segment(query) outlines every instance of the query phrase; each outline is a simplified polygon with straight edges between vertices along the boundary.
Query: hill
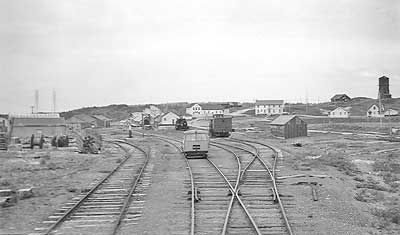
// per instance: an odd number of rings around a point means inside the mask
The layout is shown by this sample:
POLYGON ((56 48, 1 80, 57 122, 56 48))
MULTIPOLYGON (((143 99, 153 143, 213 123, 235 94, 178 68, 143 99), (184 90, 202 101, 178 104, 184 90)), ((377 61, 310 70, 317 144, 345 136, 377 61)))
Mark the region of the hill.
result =
MULTIPOLYGON (((371 105, 378 102, 378 100, 369 98, 361 97, 356 97, 345 103, 339 103, 337 104, 328 102, 324 103, 316 104, 286 104, 285 111, 298 114, 309 115, 321 116, 326 115, 323 111, 331 111, 337 107, 351 107, 351 116, 365 116, 368 109, 371 105)), ((400 111, 400 98, 394 98, 392 99, 383 100, 382 103, 386 109, 391 108, 400 111)))
MULTIPOLYGON (((136 112, 140 112, 151 105, 154 105, 160 109, 164 113, 171 111, 179 115, 185 115, 186 111, 186 108, 190 106, 190 103, 184 102, 178 102, 174 103, 154 104, 131 105, 121 104, 116 104, 105 106, 97 107, 95 106, 91 107, 87 107, 60 113, 61 116, 67 119, 75 115, 80 114, 96 115, 101 114, 118 121, 121 120, 126 119, 130 117, 131 113, 136 112)), ((254 104, 250 103, 244 103, 239 107, 234 107, 229 110, 233 111, 237 111, 238 109, 242 109, 254 106, 254 104)), ((217 102, 222 103, 224 102, 217 102)), ((218 103, 214 102, 212 103, 218 103)))

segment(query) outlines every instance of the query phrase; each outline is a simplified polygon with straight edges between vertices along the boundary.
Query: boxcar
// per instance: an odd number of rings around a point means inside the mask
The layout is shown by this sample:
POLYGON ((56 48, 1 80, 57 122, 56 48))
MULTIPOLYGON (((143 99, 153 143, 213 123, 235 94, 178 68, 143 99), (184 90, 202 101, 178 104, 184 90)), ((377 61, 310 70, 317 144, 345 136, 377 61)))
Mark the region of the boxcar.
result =
POLYGON ((206 131, 196 130, 192 130, 188 131, 185 131, 184 134, 183 147, 183 151, 186 157, 189 158, 207 157, 207 155, 209 147, 209 137, 207 132, 206 131))
POLYGON ((232 130, 232 118, 231 116, 215 115, 211 121, 210 122, 209 129, 209 133, 211 137, 229 137, 232 130))

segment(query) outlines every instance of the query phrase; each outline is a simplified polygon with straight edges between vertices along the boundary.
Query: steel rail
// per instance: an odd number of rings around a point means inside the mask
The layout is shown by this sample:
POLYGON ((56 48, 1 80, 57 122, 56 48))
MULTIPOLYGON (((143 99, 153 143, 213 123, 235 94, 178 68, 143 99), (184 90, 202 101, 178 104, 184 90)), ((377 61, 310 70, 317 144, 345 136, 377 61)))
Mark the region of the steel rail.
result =
MULTIPOLYGON (((195 202, 195 186, 194 179, 191 167, 187 158, 185 157, 184 157, 187 165, 190 177, 191 183, 191 226, 191 230, 190 234, 193 235, 194 235, 195 231, 195 206, 194 208, 195 202)), ((165 138, 159 137, 155 137, 153 138, 157 138, 167 143, 168 143, 178 149, 183 156, 183 151, 181 147, 180 147, 174 143, 165 138)))
POLYGON ((143 153, 146 157, 145 161, 142 166, 140 171, 136 178, 134 183, 131 187, 131 189, 126 199, 125 200, 124 204, 118 217, 118 219, 114 226, 112 230, 112 235, 118 234, 117 233, 121 224, 122 220, 126 213, 126 211, 129 207, 132 197, 132 196, 135 191, 138 184, 141 179, 150 158, 150 154, 141 148, 130 143, 125 141, 115 140, 116 142, 128 145, 137 149, 143 153))
MULTIPOLYGON (((48 235, 60 225, 67 219, 68 219, 73 212, 90 196, 108 179, 116 172, 117 172, 122 165, 131 157, 131 155, 127 155, 124 160, 107 175, 96 184, 86 195, 82 198, 71 208, 60 218, 51 226, 44 232, 44 235, 48 235)), ((106 141, 121 147, 126 153, 128 153, 125 148, 124 148, 118 144, 114 143, 111 141, 106 141)))
POLYGON ((221 175, 227 183, 229 185, 231 193, 232 193, 232 198, 225 219, 222 235, 225 235, 226 233, 229 220, 229 216, 233 205, 234 199, 236 197, 239 203, 245 212, 253 227, 258 235, 262 234, 258 227, 258 226, 248 210, 241 199, 238 194, 239 182, 241 178, 241 166, 239 157, 232 151, 222 146, 218 146, 217 144, 210 144, 210 145, 223 149, 228 152, 229 152, 234 155, 237 160, 238 166, 238 174, 235 187, 234 189, 233 187, 229 181, 223 173, 219 168, 220 167, 216 166, 208 157, 207 159, 221 175))
MULTIPOLYGON (((258 152, 254 153, 246 149, 236 146, 227 144, 223 144, 229 146, 246 151, 256 156, 264 166, 268 172, 270 174, 273 185, 274 191, 275 196, 278 202, 283 218, 285 222, 285 225, 290 235, 294 235, 290 224, 285 211, 282 201, 281 201, 276 182, 275 173, 276 165, 278 156, 275 156, 274 163, 272 167, 272 172, 271 170, 267 163, 261 158, 258 152)), ((259 144, 261 145, 269 148, 279 155, 279 151, 275 148, 271 146, 269 146, 265 144, 254 141, 249 141, 247 142, 259 144)), ((246 143, 246 140, 231 138, 235 142, 241 143, 245 145, 249 146, 255 149, 257 149, 256 147, 250 144, 246 143)))
MULTIPOLYGON (((211 161, 207 158, 207 159, 221 175, 227 183, 232 194, 233 199, 235 197, 236 197, 239 203, 245 212, 257 233, 258 235, 262 234, 257 225, 241 199, 237 193, 237 189, 233 188, 233 187, 229 181, 220 169, 211 161)), ((215 144, 210 143, 210 145, 223 149, 233 154, 237 159, 239 168, 238 174, 238 178, 240 181, 241 176, 240 165, 240 161, 237 155, 232 151, 228 149, 221 146, 218 146, 215 144)), ((167 139, 175 141, 181 143, 181 141, 170 137, 160 135, 150 134, 146 134, 147 136, 154 137, 161 139, 167 139)), ((227 213, 227 214, 224 224, 224 228, 222 234, 225 235, 226 233, 226 223, 229 219, 227 217, 231 213, 227 213)), ((132 131, 139 134, 144 136, 144 134, 140 132, 134 131, 132 131)), ((238 180, 235 186, 236 187, 240 186, 239 185, 238 180)), ((230 210, 229 207, 228 210, 230 210)), ((233 201, 232 199, 230 200, 233 201)))

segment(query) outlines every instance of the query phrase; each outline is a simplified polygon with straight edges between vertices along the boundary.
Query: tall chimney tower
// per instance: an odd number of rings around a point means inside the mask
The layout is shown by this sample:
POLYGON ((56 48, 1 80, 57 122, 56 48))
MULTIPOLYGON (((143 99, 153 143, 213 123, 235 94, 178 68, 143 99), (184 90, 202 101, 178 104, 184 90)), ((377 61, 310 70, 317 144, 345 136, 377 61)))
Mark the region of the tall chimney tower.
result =
POLYGON ((379 78, 379 88, 378 99, 390 99, 392 97, 389 91, 389 78, 385 76, 383 76, 379 78))
POLYGON ((37 90, 35 90, 35 105, 34 112, 37 113, 39 112, 39 91, 37 90))

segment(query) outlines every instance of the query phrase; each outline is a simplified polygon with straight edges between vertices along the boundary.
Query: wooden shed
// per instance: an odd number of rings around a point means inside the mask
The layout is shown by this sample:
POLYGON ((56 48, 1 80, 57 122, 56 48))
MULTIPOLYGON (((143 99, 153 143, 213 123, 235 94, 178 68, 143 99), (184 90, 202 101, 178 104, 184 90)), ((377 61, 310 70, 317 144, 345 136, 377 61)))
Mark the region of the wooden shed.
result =
POLYGON ((297 116, 295 115, 281 115, 270 123, 271 131, 272 134, 277 137, 281 137, 286 139, 291 138, 299 137, 303 136, 307 136, 307 123, 297 116))
POLYGON ((80 114, 72 116, 83 121, 85 123, 81 124, 83 130, 85 128, 89 128, 93 127, 91 128, 97 127, 97 120, 94 118, 88 115, 84 114, 80 114))
POLYGON ((96 119, 97 125, 99 127, 110 127, 110 126, 112 119, 109 119, 109 118, 102 115, 92 115, 92 117, 96 119))

